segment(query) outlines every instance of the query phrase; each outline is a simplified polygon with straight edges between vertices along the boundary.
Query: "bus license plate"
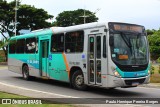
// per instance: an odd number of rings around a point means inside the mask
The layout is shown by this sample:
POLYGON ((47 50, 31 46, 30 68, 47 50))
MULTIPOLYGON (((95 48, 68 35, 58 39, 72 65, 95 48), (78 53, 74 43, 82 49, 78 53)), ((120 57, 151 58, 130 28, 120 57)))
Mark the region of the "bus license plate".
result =
POLYGON ((140 84, 138 82, 134 82, 133 81, 132 86, 138 86, 140 84))

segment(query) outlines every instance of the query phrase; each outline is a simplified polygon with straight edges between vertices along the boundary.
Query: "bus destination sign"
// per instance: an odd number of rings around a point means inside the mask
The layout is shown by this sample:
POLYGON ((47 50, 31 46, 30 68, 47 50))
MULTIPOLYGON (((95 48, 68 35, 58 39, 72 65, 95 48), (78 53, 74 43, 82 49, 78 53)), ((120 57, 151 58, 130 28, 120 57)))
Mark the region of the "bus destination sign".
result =
POLYGON ((124 31, 135 32, 139 32, 139 33, 143 32, 143 27, 141 26, 132 25, 124 24, 115 24, 114 25, 113 24, 114 30, 119 31, 124 31))

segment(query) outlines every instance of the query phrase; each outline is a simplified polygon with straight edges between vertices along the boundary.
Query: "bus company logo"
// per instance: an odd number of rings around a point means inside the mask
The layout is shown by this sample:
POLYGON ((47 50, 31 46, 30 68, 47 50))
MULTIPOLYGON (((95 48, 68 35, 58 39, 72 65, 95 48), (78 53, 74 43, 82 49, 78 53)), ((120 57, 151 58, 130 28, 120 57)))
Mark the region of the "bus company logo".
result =
POLYGON ((137 77, 138 75, 138 73, 135 73, 134 76, 137 77))
POLYGON ((2 104, 11 104, 11 99, 2 99, 2 104))
POLYGON ((144 73, 135 73, 134 75, 135 77, 144 76, 147 74, 143 72, 144 73))

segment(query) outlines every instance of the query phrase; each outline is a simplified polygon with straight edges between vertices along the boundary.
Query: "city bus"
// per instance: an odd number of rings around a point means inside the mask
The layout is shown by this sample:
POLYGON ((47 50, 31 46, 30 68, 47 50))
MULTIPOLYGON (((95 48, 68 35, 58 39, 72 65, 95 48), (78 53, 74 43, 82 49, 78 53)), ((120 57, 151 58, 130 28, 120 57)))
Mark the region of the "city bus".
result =
POLYGON ((80 90, 85 90, 89 86, 106 88, 111 89, 118 87, 124 88, 131 87, 135 87, 141 84, 148 84, 150 79, 150 71, 149 48, 147 38, 147 34, 144 26, 133 24, 117 22, 109 22, 103 23, 95 22, 91 23, 66 27, 53 27, 45 29, 38 30, 27 34, 11 37, 10 40, 8 54, 8 70, 18 73, 22 75, 24 79, 28 80, 32 77, 51 79, 65 82, 70 83, 73 88, 80 90))

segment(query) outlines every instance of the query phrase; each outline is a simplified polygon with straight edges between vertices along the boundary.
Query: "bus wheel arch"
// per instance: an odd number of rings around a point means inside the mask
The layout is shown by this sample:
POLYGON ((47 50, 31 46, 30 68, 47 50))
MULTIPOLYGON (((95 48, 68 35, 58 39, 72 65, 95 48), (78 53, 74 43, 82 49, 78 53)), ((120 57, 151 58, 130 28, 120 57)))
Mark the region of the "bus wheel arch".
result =
POLYGON ((82 71, 80 67, 72 67, 70 71, 70 82, 72 87, 78 90, 86 90, 87 87, 84 83, 84 76, 82 71))
POLYGON ((25 63, 22 65, 22 75, 25 80, 30 80, 29 69, 28 65, 25 63))

